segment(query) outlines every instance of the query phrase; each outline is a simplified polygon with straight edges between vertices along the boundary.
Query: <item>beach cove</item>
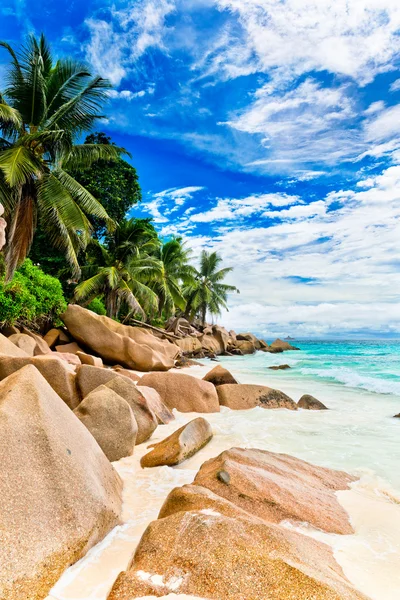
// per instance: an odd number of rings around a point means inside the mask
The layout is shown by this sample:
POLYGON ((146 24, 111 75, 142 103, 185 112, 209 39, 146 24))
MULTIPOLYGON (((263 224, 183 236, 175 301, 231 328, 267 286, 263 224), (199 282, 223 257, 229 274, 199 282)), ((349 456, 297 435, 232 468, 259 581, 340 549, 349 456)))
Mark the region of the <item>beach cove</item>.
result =
MULTIPOLYGON (((150 521, 156 518, 167 495, 174 487, 192 482, 198 469, 204 461, 231 447, 256 448, 289 454, 322 466, 345 470, 361 478, 350 491, 338 492, 339 501, 348 513, 356 533, 350 536, 328 535, 306 526, 302 530, 332 546, 336 559, 351 582, 373 600, 397 600, 400 584, 400 478, 397 467, 399 455, 397 438, 399 422, 389 418, 400 405, 400 397, 377 394, 323 381, 313 381, 305 391, 303 382, 292 377, 288 382, 287 372, 266 371, 262 376, 251 364, 263 359, 265 366, 279 362, 276 357, 259 353, 251 357, 218 359, 243 383, 258 383, 277 387, 297 401, 306 390, 325 402, 330 411, 298 411, 253 409, 249 411, 233 411, 222 407, 221 413, 206 415, 214 431, 214 438, 203 450, 177 467, 161 467, 142 470, 139 459, 147 452, 147 443, 136 448, 133 456, 113 464, 125 482, 123 524, 116 529, 83 559, 66 571, 49 596, 49 600, 105 600, 119 572, 127 567, 143 532, 150 521)), ((177 420, 158 429, 151 441, 158 442, 197 415, 176 413, 177 420)), ((215 364, 205 360, 205 366, 181 370, 196 377, 203 377, 215 364)), ((297 359, 294 353, 286 353, 284 362, 297 359)))

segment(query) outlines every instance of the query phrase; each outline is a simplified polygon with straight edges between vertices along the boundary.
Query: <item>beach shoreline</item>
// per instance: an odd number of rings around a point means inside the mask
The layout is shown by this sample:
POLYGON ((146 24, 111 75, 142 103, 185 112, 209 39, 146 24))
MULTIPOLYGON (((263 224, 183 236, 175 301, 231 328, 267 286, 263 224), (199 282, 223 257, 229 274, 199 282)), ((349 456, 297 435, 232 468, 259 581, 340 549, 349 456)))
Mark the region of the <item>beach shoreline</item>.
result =
MULTIPOLYGON (((142 470, 139 459, 147 452, 149 442, 137 446, 132 457, 125 458, 113 464, 124 481, 123 525, 115 529, 80 561, 66 571, 49 595, 48 600, 105 600, 118 574, 129 566, 140 538, 150 521, 156 519, 160 508, 169 492, 175 487, 192 482, 201 464, 231 447, 257 448, 291 454, 315 464, 346 470, 361 478, 350 490, 336 494, 340 503, 349 515, 355 530, 355 535, 343 536, 328 534, 301 526, 302 533, 314 536, 332 547, 336 559, 351 583, 373 600, 396 600, 400 582, 400 506, 400 493, 368 466, 359 468, 350 462, 345 469, 346 458, 339 459, 321 453, 316 430, 339 427, 338 419, 343 417, 343 409, 337 408, 347 402, 350 407, 360 400, 360 391, 316 381, 312 390, 304 388, 304 381, 285 378, 283 374, 270 371, 260 379, 240 372, 234 373, 242 383, 263 383, 280 389, 297 401, 303 393, 313 393, 327 404, 331 411, 310 411, 266 410, 257 407, 248 411, 235 411, 222 407, 221 412, 205 415, 212 426, 214 434, 212 441, 196 455, 174 468, 164 467, 142 470)), ((198 413, 179 413, 175 411, 176 421, 158 428, 151 439, 151 443, 158 442, 187 422, 198 416, 198 413)), ((203 365, 174 369, 174 372, 201 378, 215 366, 215 362, 206 360, 203 365)), ((325 438, 324 445, 330 447, 329 441, 325 438)), ((238 367, 242 359, 236 358, 238 367)))

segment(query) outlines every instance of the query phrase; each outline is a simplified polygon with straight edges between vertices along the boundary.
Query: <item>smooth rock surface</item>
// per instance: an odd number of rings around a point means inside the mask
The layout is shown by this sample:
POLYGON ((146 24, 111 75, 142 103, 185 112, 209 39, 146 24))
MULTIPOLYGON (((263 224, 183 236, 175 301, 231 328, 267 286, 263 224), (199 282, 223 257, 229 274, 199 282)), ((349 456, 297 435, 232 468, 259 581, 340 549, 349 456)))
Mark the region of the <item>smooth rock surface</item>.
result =
POLYGON ((143 376, 139 381, 139 385, 151 387, 157 390, 160 395, 162 401, 171 409, 175 408, 181 412, 197 412, 202 413, 219 412, 219 406, 218 397, 214 385, 210 383, 185 374, 175 373, 150 373, 143 376))
POLYGON ((293 346, 286 341, 277 338, 270 346, 271 349, 279 349, 283 351, 294 350, 298 350, 300 349, 294 346, 293 346))
MULTIPOLYGON (((255 451, 240 450, 244 454, 251 453, 247 466, 245 487, 229 498, 218 494, 196 483, 173 489, 160 511, 159 519, 151 523, 141 539, 132 564, 127 572, 121 574, 115 584, 108 600, 128 600, 148 596, 163 597, 172 592, 219 600, 367 600, 347 580, 328 546, 308 536, 271 521, 268 513, 264 510, 265 521, 259 514, 263 503, 279 511, 281 501, 293 491, 288 488, 274 496, 278 487, 289 476, 298 477, 297 486, 307 485, 302 500, 310 492, 309 503, 314 501, 316 494, 320 494, 318 508, 329 513, 340 508, 333 490, 346 488, 351 477, 328 469, 323 470, 293 458, 266 452, 261 454, 271 455, 269 463, 265 458, 259 466, 255 451), (276 473, 276 457, 291 459, 294 464, 286 463, 287 474, 276 473), (258 468, 269 470, 269 480, 261 481, 258 468), (268 494, 268 485, 274 489, 268 494), (267 493, 264 500, 264 487, 267 493)), ((230 469, 233 483, 220 483, 226 496, 235 484, 235 473, 230 469)), ((348 525, 348 519, 345 513, 339 517, 348 525)), ((212 459, 201 468, 200 473, 206 465, 219 459, 212 459)))
POLYGON ((306 521, 315 527, 331 533, 342 534, 352 534, 353 530, 347 514, 338 501, 335 492, 348 489, 351 483, 357 479, 346 473, 316 466, 291 456, 253 449, 232 448, 203 464, 195 478, 194 483, 207 488, 216 494, 230 501, 247 512, 272 523, 279 523, 284 520, 296 523, 306 521), (229 474, 230 480, 228 485, 220 481, 216 475, 222 470, 229 474))
POLYGON ((284 408, 292 410, 297 410, 297 406, 294 401, 281 391, 264 386, 249 384, 227 384, 216 387, 220 405, 229 407, 234 410, 241 410, 250 409, 258 406, 268 409, 284 408))
POLYGON ((229 384, 238 384, 238 382, 228 370, 220 365, 217 365, 203 377, 203 380, 212 383, 216 387, 220 385, 229 384))
POLYGON ((85 364, 78 367, 76 374, 77 385, 82 399, 99 386, 107 383, 118 375, 115 371, 106 368, 88 365, 85 364))
MULTIPOLYGON (((3 334, 0 334, 0 355, 3 355, 11 357, 27 357, 29 356, 24 350, 20 348, 11 341, 10 342, 10 338, 5 337, 3 334)), ((19 333, 15 335, 20 335, 19 333)))
POLYGON ((100 368, 104 367, 103 366, 103 362, 101 358, 99 357, 88 354, 82 351, 77 351, 76 355, 79 359, 81 363, 81 364, 93 366, 100 368))
POLYGON ((64 570, 79 559, 118 523, 121 510, 122 482, 92 436, 54 391, 33 365, 27 365, 0 382, 0 457, 1 467, 0 490, 0 600, 43 600, 64 570))
POLYGON ((321 402, 317 399, 311 395, 305 394, 300 399, 298 403, 298 407, 303 409, 310 410, 328 410, 328 408, 321 402))
POLYGON ((138 428, 134 415, 127 401, 112 390, 103 385, 97 388, 87 396, 74 411, 74 413, 94 437, 108 459, 112 462, 133 454, 138 428))
POLYGON ((27 365, 34 365, 54 390, 72 410, 77 407, 81 399, 78 390, 76 383, 76 377, 72 367, 58 357, 51 355, 42 355, 44 356, 24 357, 18 357, 0 356, 0 380, 4 379, 16 371, 27 365))
POLYGON ((169 342, 160 340, 143 329, 126 326, 104 316, 100 316, 77 305, 69 305, 62 318, 68 329, 76 340, 89 348, 96 354, 102 357, 103 361, 142 371, 166 371, 174 366, 174 359, 179 355, 180 351, 176 345, 169 342))
POLYGON ((158 392, 153 388, 145 386, 137 386, 137 388, 140 392, 145 398, 149 407, 153 411, 157 418, 159 424, 166 424, 176 419, 173 414, 169 409, 162 401, 160 396, 158 392))
POLYGON ((11 335, 8 339, 10 341, 14 344, 19 348, 24 351, 27 356, 34 357, 35 349, 37 345, 34 339, 28 335, 21 333, 11 335))
POLYGON ((159 424, 156 416, 150 407, 144 395, 137 388, 133 381, 125 377, 118 375, 104 385, 118 394, 127 401, 132 410, 136 420, 138 429, 136 440, 136 444, 140 444, 149 439, 159 424))
POLYGON ((142 468, 160 466, 164 465, 173 466, 179 464, 192 456, 204 447, 211 439, 213 434, 210 424, 203 417, 198 417, 188 423, 160 442, 155 445, 151 451, 142 457, 141 464, 142 468))
POLYGON ((253 354, 256 352, 256 348, 253 343, 253 342, 245 340, 237 340, 235 344, 236 348, 244 355, 253 354))
POLYGON ((22 333, 29 336, 35 340, 36 344, 34 352, 34 356, 38 356, 47 354, 51 354, 51 350, 50 348, 42 336, 22 326, 22 333))

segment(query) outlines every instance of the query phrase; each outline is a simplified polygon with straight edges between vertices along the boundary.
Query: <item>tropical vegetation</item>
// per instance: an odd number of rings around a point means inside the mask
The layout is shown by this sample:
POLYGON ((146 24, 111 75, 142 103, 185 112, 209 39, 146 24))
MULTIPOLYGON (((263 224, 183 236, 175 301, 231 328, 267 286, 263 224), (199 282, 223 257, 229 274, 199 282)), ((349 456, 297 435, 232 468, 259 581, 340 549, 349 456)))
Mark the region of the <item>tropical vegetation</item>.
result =
POLYGON ((7 228, 7 243, 2 256, 3 272, 0 282, 0 324, 31 321, 39 326, 40 321, 56 319, 68 301, 77 302, 98 313, 127 322, 133 317, 160 324, 175 316, 185 316, 192 321, 198 317, 204 326, 207 314, 217 315, 227 307, 227 295, 238 289, 223 282, 232 269, 221 266, 222 258, 215 252, 202 251, 198 268, 193 265, 191 252, 180 237, 161 239, 150 219, 128 218, 132 207, 142 200, 137 171, 122 157, 128 153, 103 132, 93 131, 109 97, 110 82, 92 73, 87 66, 68 58, 55 60, 43 35, 38 39, 32 35, 18 52, 2 41, 0 45, 10 56, 5 89, 0 91, 0 203, 4 205, 7 228))

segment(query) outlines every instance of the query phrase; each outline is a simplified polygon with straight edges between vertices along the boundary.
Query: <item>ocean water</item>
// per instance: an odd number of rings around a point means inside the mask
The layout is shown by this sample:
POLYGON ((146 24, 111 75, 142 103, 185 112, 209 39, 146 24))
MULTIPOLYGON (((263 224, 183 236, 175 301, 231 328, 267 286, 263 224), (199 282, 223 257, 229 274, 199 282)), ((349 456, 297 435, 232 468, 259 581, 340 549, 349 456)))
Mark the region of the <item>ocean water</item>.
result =
MULTIPOLYGON (((230 447, 254 448, 287 453, 321 466, 345 470, 359 477, 359 481, 348 491, 338 493, 338 499, 347 511, 356 533, 348 536, 329 535, 303 524, 297 526, 306 534, 320 539, 332 547, 335 557, 349 580, 372 600, 400 600, 400 420, 392 417, 400 411, 400 344, 392 342, 293 342, 301 347, 301 351, 274 355, 260 352, 247 357, 223 357, 219 360, 243 383, 258 383, 280 389, 297 401, 305 392, 314 395, 328 406, 329 411, 312 411, 266 410, 258 407, 248 411, 232 411, 223 407, 220 413, 206 415, 213 429, 214 436, 211 442, 197 454, 177 467, 140 468, 140 458, 146 453, 148 444, 160 441, 197 415, 176 413, 176 421, 158 428, 150 441, 136 447, 134 455, 113 464, 124 481, 123 524, 116 528, 80 561, 67 570, 53 589, 48 600, 105 600, 118 574, 129 565, 141 536, 150 521, 156 518, 167 495, 174 487, 192 482, 202 463, 230 447), (267 367, 286 363, 292 366, 288 371, 273 371, 267 367)), ((185 370, 189 374, 200 378, 216 364, 206 359, 201 366, 185 370)), ((165 589, 165 598, 180 598, 178 590, 165 589)))
POLYGON ((288 378, 304 379, 317 379, 340 384, 350 387, 382 394, 393 394, 400 395, 400 340, 374 340, 346 341, 302 340, 290 342, 295 346, 300 347, 300 351, 286 352, 282 354, 273 355, 259 352, 255 355, 244 357, 242 364, 231 362, 240 370, 248 369, 253 372, 266 374, 265 367, 288 363, 293 369, 288 373, 288 378))

